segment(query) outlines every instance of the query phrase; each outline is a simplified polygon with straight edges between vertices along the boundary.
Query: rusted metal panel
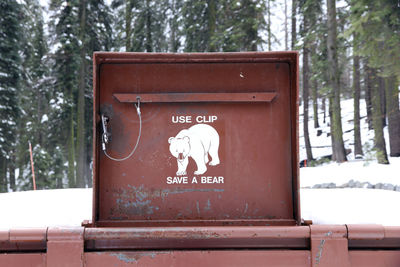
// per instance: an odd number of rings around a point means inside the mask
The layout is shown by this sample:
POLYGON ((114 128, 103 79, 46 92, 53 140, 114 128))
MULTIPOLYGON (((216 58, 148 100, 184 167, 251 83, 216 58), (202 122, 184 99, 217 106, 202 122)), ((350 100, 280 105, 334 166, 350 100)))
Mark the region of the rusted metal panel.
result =
POLYGON ((361 251, 349 251, 349 256, 352 267, 395 267, 400 266, 400 250, 394 251, 387 251, 383 250, 379 251, 367 250, 363 250, 361 251))
POLYGON ((0 252, 0 267, 46 267, 46 254, 44 253, 26 253, 20 254, 22 253, 14 254, 1 254, 0 252))
POLYGON ((45 228, 40 228, 34 229, 22 229, 0 230, 0 252, 26 251, 45 251, 46 247, 46 243, 47 229, 45 228))
POLYGON ((132 226, 235 225, 294 225, 300 221, 298 189, 298 146, 297 59, 297 52, 280 53, 175 54, 95 53, 94 102, 95 137, 94 142, 94 212, 93 223, 97 226, 132 226), (101 150, 100 115, 107 115, 112 135, 107 150, 114 158, 128 155, 138 136, 139 122, 136 112, 132 105, 118 101, 115 96, 124 102, 134 102, 138 94, 147 101, 141 103, 142 133, 138 147, 134 155, 126 161, 116 162, 107 158, 101 150), (191 157, 185 158, 186 171, 179 170, 179 162, 170 150, 172 138, 183 139, 179 133, 185 129, 201 138, 190 139, 191 157), (205 157, 204 161, 197 155, 202 153, 195 147, 204 141, 209 146, 203 146, 205 157), (218 148, 205 140, 209 137, 214 141, 218 135, 218 148), (260 97, 263 102, 253 102, 253 96, 260 97), (217 160, 213 159, 213 155, 219 154, 217 160))
POLYGON ((131 252, 119 251, 107 252, 85 253, 86 263, 86 267, 109 266, 121 267, 130 266, 172 266, 176 267, 197 266, 227 266, 231 267, 238 266, 296 266, 300 267, 311 266, 310 259, 310 253, 307 251, 282 251, 278 250, 272 251, 256 251, 243 250, 221 251, 214 251, 211 250, 207 251, 143 251, 131 252))
POLYGON ((262 93, 255 92, 251 93, 169 93, 147 94, 134 94, 130 93, 118 94, 112 94, 119 102, 124 103, 137 103, 139 99, 140 103, 174 103, 197 102, 207 102, 205 103, 214 102, 270 102, 276 97, 276 93, 270 92, 262 93))
POLYGON ((204 249, 229 248, 286 248, 309 249, 310 245, 309 243, 310 233, 309 227, 301 226, 297 227, 293 226, 287 227, 232 227, 226 226, 224 227, 171 227, 167 228, 163 227, 123 228, 90 228, 85 230, 85 246, 87 250, 134 249, 204 249))
POLYGON ((374 249, 384 248, 387 249, 400 249, 400 227, 398 226, 367 225, 348 225, 348 243, 350 249, 369 249, 367 248, 374 249))
POLYGON ((395 267, 400 266, 400 227, 387 227, 352 225, 343 226, 327 225, 314 225, 309 226, 275 227, 240 226, 194 227, 93 228, 53 228, 30 231, 26 229, 20 230, 0 231, 0 266, 67 266, 71 267, 92 266, 186 266, 190 264, 196 266, 306 266, 328 267, 333 266, 378 266, 395 267), (45 251, 26 250, 25 243, 41 241, 45 238, 45 251), (8 251, 3 242, 18 242, 17 250, 8 251), (351 241, 362 242, 356 247, 350 247, 351 241), (381 242, 375 247, 371 246, 372 242, 381 242), (385 234, 382 239, 382 229, 385 234))
POLYGON ((385 237, 385 227, 381 225, 375 225, 367 224, 365 225, 349 225, 347 226, 348 230, 348 238, 351 240, 355 240, 360 239, 364 240, 369 239, 373 239, 377 240, 382 239, 385 237))
POLYGON ((84 267, 84 228, 49 228, 48 232, 47 253, 46 266, 59 267, 84 267))
POLYGON ((339 266, 344 267, 349 267, 351 266, 349 261, 348 250, 347 229, 346 226, 336 226, 314 225, 310 225, 311 233, 311 254, 312 266, 329 267, 335 267, 339 266))

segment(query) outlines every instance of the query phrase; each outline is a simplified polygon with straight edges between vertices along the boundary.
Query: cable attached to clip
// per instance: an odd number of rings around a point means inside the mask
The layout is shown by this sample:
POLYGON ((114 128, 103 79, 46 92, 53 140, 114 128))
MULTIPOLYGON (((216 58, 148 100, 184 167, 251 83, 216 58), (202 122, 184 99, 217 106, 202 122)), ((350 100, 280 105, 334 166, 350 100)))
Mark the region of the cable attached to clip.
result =
POLYGON ((106 149, 106 144, 108 144, 109 140, 109 134, 107 130, 107 124, 109 120, 109 118, 103 114, 101 114, 102 127, 103 131, 102 138, 102 150, 105 151, 106 149))
POLYGON ((115 158, 107 154, 106 146, 109 142, 109 137, 110 135, 107 130, 107 125, 109 121, 109 118, 103 114, 101 114, 102 125, 103 129, 102 140, 102 149, 105 155, 110 159, 114 161, 123 161, 130 158, 135 152, 138 146, 140 139, 141 135, 142 123, 140 105, 140 96, 137 96, 137 104, 133 104, 136 108, 137 113, 139 120, 139 131, 136 143, 129 155, 123 158, 115 158))
POLYGON ((137 104, 135 104, 136 110, 137 110, 137 114, 140 116, 141 113, 140 108, 140 100, 141 100, 140 96, 137 96, 137 104))

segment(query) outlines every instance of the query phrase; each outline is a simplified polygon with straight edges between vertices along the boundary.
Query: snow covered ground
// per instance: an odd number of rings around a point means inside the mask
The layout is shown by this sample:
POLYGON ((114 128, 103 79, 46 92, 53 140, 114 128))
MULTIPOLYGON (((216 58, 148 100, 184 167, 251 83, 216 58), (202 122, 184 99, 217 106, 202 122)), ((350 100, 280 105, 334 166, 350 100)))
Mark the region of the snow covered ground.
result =
POLYGON ((0 229, 18 228, 25 227, 67 226, 80 226, 83 220, 91 219, 92 209, 92 189, 56 189, 52 190, 43 190, 19 192, 5 193, 0 194, 0 229))
POLYGON ((321 166, 302 168, 300 170, 300 183, 302 188, 310 187, 314 187, 317 185, 333 183, 338 187, 348 186, 349 182, 353 181, 354 184, 359 182, 360 187, 367 188, 368 184, 378 187, 380 183, 382 187, 386 184, 388 189, 389 188, 400 191, 400 158, 390 158, 391 164, 387 165, 379 164, 375 161, 371 162, 366 165, 365 161, 352 161, 341 163, 342 164, 334 163, 326 164, 321 166))
POLYGON ((400 214, 399 210, 400 198, 400 192, 376 189, 346 188, 348 189, 301 189, 301 208, 302 218, 312 220, 314 224, 380 224, 388 226, 400 226, 400 214))
MULTIPOLYGON (((343 134, 346 149, 351 149, 351 153, 347 157, 349 161, 341 164, 335 163, 329 163, 314 167, 301 168, 300 172, 301 182, 301 187, 312 187, 319 184, 324 184, 333 183, 338 187, 348 184, 351 180, 354 183, 368 183, 373 186, 381 184, 389 185, 387 188, 394 190, 398 189, 400 192, 400 158, 389 157, 390 165, 383 165, 376 162, 373 146, 374 131, 368 129, 368 125, 366 119, 366 105, 364 100, 360 100, 360 113, 361 119, 360 123, 361 133, 361 139, 363 146, 364 158, 356 161, 354 153, 353 99, 341 101, 341 107, 343 134)), ((310 117, 309 128, 313 157, 316 158, 332 154, 331 149, 331 137, 327 135, 330 131, 329 120, 323 123, 323 114, 319 113, 319 120, 320 126, 317 130, 313 126, 312 106, 310 104, 310 117), (323 133, 318 136, 317 134, 318 130, 323 133)), ((300 159, 306 159, 306 154, 303 133, 303 119, 302 112, 303 108, 301 105, 300 110, 300 159)), ((384 131, 388 154, 389 152, 389 140, 387 126, 384 131)))
MULTIPOLYGON (((301 200, 301 211, 303 219, 312 220, 314 224, 372 224, 395 225, 400 226, 400 212, 398 207, 400 203, 400 189, 400 158, 389 158, 390 164, 386 165, 377 164, 374 158, 373 143, 373 131, 369 131, 365 119, 365 102, 362 100, 360 109, 361 113, 361 134, 365 156, 363 160, 355 160, 353 152, 348 155, 349 161, 344 163, 329 163, 314 167, 300 168, 301 200), (335 189, 314 189, 328 184, 334 185, 335 189), (351 186, 364 188, 341 188, 351 186), (375 189, 385 187, 387 190, 375 189)), ((91 219, 92 205, 92 189, 63 189, 56 190, 17 192, 0 194, 0 229, 27 227, 66 226, 79 226, 83 220, 91 219)), ((328 123, 323 124, 321 115, 320 120, 322 135, 317 136, 317 129, 313 128, 312 116, 309 124, 310 136, 314 157, 319 157, 331 154, 328 123)), ((354 151, 353 136, 353 100, 343 100, 342 105, 343 127, 345 144, 346 148, 354 151)), ((305 153, 302 123, 302 116, 300 116, 300 159, 306 158, 305 153)), ((387 131, 385 128, 386 142, 388 142, 387 131)))
MULTIPOLYGON (((372 224, 395 225, 400 225, 400 214, 399 209, 395 206, 400 203, 400 193, 394 191, 371 189, 301 189, 301 206, 302 218, 313 221, 314 224, 360 224, 365 223, 372 224)), ((92 209, 92 189, 60 189, 58 190, 44 190, 20 192, 6 193, 0 194, 0 212, 1 216, 0 225, 0 229, 41 227, 56 226, 80 226, 83 220, 87 220, 91 219, 92 209)))

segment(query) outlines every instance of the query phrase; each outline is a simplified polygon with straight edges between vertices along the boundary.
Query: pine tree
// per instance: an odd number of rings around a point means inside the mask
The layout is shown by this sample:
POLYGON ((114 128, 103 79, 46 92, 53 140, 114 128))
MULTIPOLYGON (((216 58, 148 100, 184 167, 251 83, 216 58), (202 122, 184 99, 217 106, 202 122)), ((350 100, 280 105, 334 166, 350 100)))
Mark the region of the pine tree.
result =
POLYGON ((165 52, 168 48, 168 43, 165 36, 165 28, 166 24, 164 22, 166 19, 167 1, 143 0, 145 1, 138 1, 134 6, 134 10, 135 20, 132 39, 132 50, 140 52, 165 52))
POLYGON ((220 2, 218 21, 218 33, 215 38, 216 38, 218 45, 222 51, 255 51, 259 50, 264 42, 261 36, 261 32, 266 29, 266 22, 264 18, 266 11, 266 4, 264 0, 256 2, 251 0, 238 1, 234 0, 225 0, 220 2))
POLYGON ((331 121, 332 156, 332 159, 338 162, 342 162, 347 160, 345 151, 344 147, 342 125, 341 119, 340 96, 340 88, 339 73, 337 53, 337 34, 336 11, 336 4, 335 0, 327 0, 327 12, 328 16, 327 24, 328 28, 327 37, 328 57, 329 71, 329 83, 331 91, 330 97, 331 121))
MULTIPOLYGON (((391 155, 400 155, 400 138, 398 133, 400 132, 400 121, 399 116, 400 112, 398 102, 394 104, 393 100, 398 98, 398 90, 394 89, 388 91, 383 90, 388 79, 393 77, 394 81, 400 81, 400 60, 397 59, 400 52, 400 13, 397 1, 387 0, 372 1, 364 0, 351 0, 351 26, 347 34, 358 33, 356 54, 368 58, 367 74, 372 71, 376 71, 378 76, 383 78, 380 83, 380 90, 381 94, 390 94, 385 98, 381 96, 381 106, 387 109, 389 129, 389 143, 394 145, 390 145, 391 155)), ((372 107, 370 97, 373 93, 368 90, 374 86, 370 85, 371 81, 367 79, 367 106, 372 107)), ((371 121, 371 113, 368 108, 369 121, 371 121)), ((382 113, 385 114, 385 109, 382 113)))
POLYGON ((297 5, 297 1, 299 0, 292 0, 292 4, 291 19, 291 49, 294 50, 295 50, 296 41, 297 27, 296 23, 297 5))
POLYGON ((365 91, 365 95, 366 109, 367 117, 368 129, 371 130, 372 130, 373 126, 372 125, 372 102, 371 98, 372 86, 372 82, 373 82, 371 78, 371 68, 368 66, 367 59, 363 58, 364 65, 365 85, 364 87, 365 91))
POLYGON ((303 40, 303 64, 302 73, 303 81, 302 79, 303 89, 303 128, 305 145, 306 149, 307 159, 309 162, 313 160, 313 158, 309 134, 308 124, 309 120, 309 108, 310 76, 310 68, 309 64, 310 52, 310 37, 309 33, 311 32, 310 21, 310 14, 311 9, 308 1, 301 3, 300 8, 301 10, 303 22, 301 26, 301 33, 303 40))
POLYGON ((57 47, 54 56, 54 61, 53 74, 55 81, 55 89, 52 98, 56 105, 53 105, 52 116, 52 139, 55 147, 63 148, 65 157, 68 163, 66 171, 69 187, 76 187, 75 162, 75 134, 76 104, 75 97, 78 91, 79 49, 79 34, 78 27, 79 23, 78 16, 78 0, 52 0, 50 4, 50 9, 53 13, 51 17, 51 32, 54 37, 53 45, 57 47))
POLYGON ((307 85, 310 84, 311 93, 313 105, 314 129, 319 127, 318 116, 318 84, 323 84, 321 74, 325 71, 324 64, 321 60, 326 61, 326 58, 322 59, 320 51, 323 50, 323 46, 326 46, 320 41, 321 37, 323 39, 322 33, 324 29, 322 18, 322 4, 321 0, 304 0, 298 2, 301 15, 302 13, 303 23, 301 33, 303 41, 303 47, 310 56, 311 62, 310 66, 306 69, 311 72, 307 75, 310 81, 307 81, 307 85))
POLYGON ((377 157, 378 163, 383 164, 389 164, 386 149, 386 144, 383 133, 382 109, 381 102, 381 95, 379 87, 379 81, 376 70, 371 69, 370 76, 371 74, 372 84, 371 96, 372 102, 372 113, 373 117, 372 121, 375 135, 374 136, 374 147, 376 151, 376 155, 377 157))
POLYGON ((118 51, 120 50, 128 52, 132 51, 131 39, 132 33, 132 18, 133 0, 113 0, 111 4, 111 8, 114 14, 113 21, 114 37, 113 35, 115 49, 118 51))
MULTIPOLYGON (((354 102, 354 153, 355 157, 363 155, 361 138, 360 123, 360 94, 361 90, 360 79, 360 60, 359 56, 355 55, 353 55, 353 88, 354 92, 353 96, 354 102)), ((353 38, 356 40, 357 36, 354 34, 353 38)), ((355 41, 352 42, 355 43, 355 41)), ((353 50, 354 52, 354 47, 353 50)))
POLYGON ((208 35, 210 34, 208 27, 208 12, 207 8, 208 8, 206 0, 186 0, 183 6, 183 25, 185 40, 185 52, 202 52, 207 51, 208 43, 212 37, 208 35))
POLYGON ((285 49, 286 51, 289 50, 289 46, 288 29, 288 12, 287 8, 288 8, 287 0, 285 0, 284 3, 284 21, 285 37, 285 49))
POLYGON ((389 137, 390 149, 390 157, 400 157, 400 121, 399 98, 399 91, 398 93, 399 83, 394 75, 385 79, 386 93, 386 99, 388 114, 387 113, 389 123, 388 124, 389 137))
POLYGON ((168 51, 172 52, 176 52, 181 48, 182 26, 181 28, 182 19, 182 15, 183 1, 181 0, 171 0, 169 1, 168 2, 168 23, 170 31, 169 38, 168 51))
POLYGON ((87 71, 87 39, 86 37, 88 17, 87 13, 88 11, 88 4, 86 0, 81 0, 79 7, 79 38, 80 44, 79 61, 80 65, 79 72, 78 100, 77 107, 77 115, 76 122, 77 120, 76 154, 76 185, 81 188, 85 186, 86 145, 85 144, 85 94, 87 71))
POLYGON ((22 43, 23 58, 22 62, 23 74, 23 82, 21 83, 20 98, 20 106, 22 110, 22 115, 19 121, 18 126, 17 164, 19 169, 18 186, 19 189, 33 189, 28 146, 28 142, 31 142, 33 147, 33 155, 35 163, 35 172, 37 188, 51 188, 55 186, 55 181, 52 177, 52 170, 54 165, 49 153, 48 133, 49 101, 51 88, 50 84, 51 80, 49 76, 49 63, 47 42, 44 27, 43 10, 37 0, 25 0, 22 5, 24 16, 21 24, 25 31, 22 43))
POLYGON ((117 36, 117 43, 119 47, 124 47, 125 51, 148 52, 164 52, 168 50, 168 43, 165 32, 166 26, 164 22, 167 18, 166 14, 169 7, 169 1, 165 0, 160 1, 152 0, 135 1, 131 0, 113 0, 111 7, 117 14, 117 18, 116 29, 118 33, 117 36))
POLYGON ((20 65, 21 61, 20 54, 20 44, 22 32, 19 21, 23 18, 20 4, 13 0, 5 0, 0 2, 0 117, 2 118, 0 121, 0 192, 4 192, 8 191, 7 170, 11 163, 11 171, 13 171, 15 162, 15 150, 16 142, 17 122, 20 115, 20 111, 18 107, 18 96, 21 79, 21 70, 20 65))
POLYGON ((87 0, 81 2, 79 16, 80 20, 79 33, 80 45, 79 47, 80 51, 79 87, 77 112, 76 147, 76 154, 77 164, 76 168, 77 186, 80 187, 91 186, 92 180, 90 167, 92 160, 92 154, 87 152, 92 150, 92 108, 93 104, 92 93, 92 56, 94 51, 109 51, 114 45, 112 38, 112 16, 110 7, 105 4, 103 0, 87 0))

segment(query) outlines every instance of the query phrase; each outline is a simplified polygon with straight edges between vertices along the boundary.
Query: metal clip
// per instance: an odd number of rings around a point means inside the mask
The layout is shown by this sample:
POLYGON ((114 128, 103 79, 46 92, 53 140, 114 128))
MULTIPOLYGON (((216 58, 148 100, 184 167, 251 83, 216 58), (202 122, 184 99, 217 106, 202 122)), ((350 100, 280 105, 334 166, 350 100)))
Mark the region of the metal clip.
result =
POLYGON ((140 96, 137 96, 137 104, 135 104, 136 109, 139 116, 141 114, 140 107, 140 100, 141 100, 140 96))
POLYGON ((106 150, 106 143, 107 145, 109 141, 107 127, 107 123, 109 119, 103 114, 101 114, 102 126, 103 130, 102 139, 102 150, 106 150))

